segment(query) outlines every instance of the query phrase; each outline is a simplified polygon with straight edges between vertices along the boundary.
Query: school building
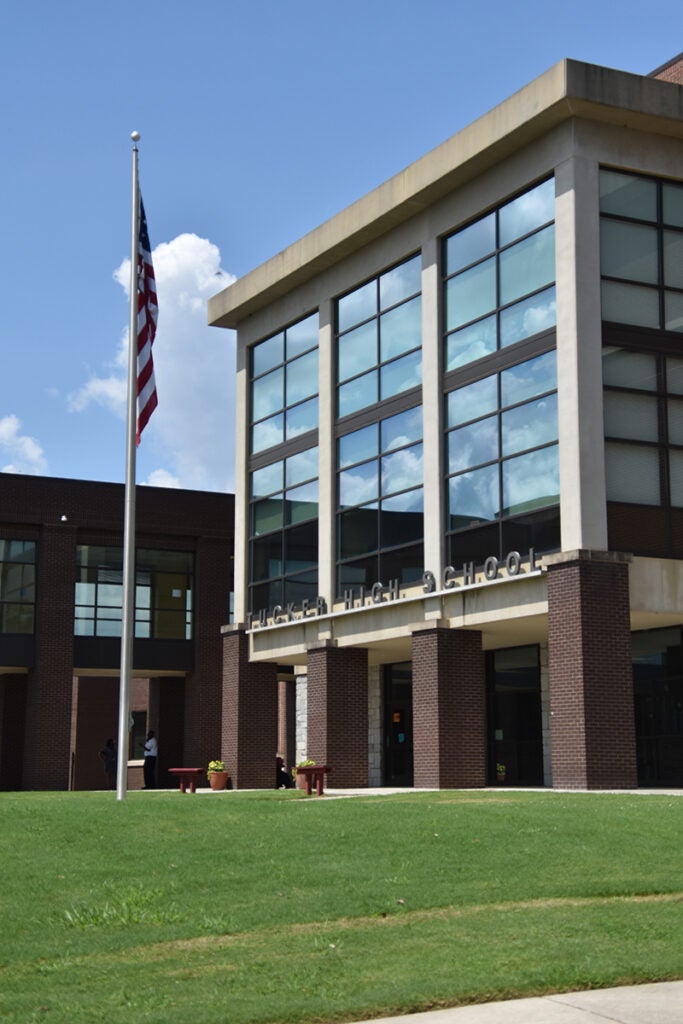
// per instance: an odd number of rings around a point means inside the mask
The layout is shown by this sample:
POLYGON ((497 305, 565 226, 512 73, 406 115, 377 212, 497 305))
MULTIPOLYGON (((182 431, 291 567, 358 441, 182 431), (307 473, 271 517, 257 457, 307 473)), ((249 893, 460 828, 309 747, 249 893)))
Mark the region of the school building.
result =
POLYGON ((271 785, 276 747, 290 763, 305 755, 332 768, 328 786, 479 787, 494 783, 503 764, 506 784, 582 789, 683 786, 683 54, 647 77, 565 59, 456 135, 210 300, 209 323, 237 330, 237 469, 235 511, 235 617, 223 630, 222 752, 237 788, 271 785))
MULTIPOLYGON (((8 474, 0 476, 0 790, 103 789, 107 783, 98 753, 108 738, 118 739, 124 500, 123 485, 8 474)), ((142 788, 143 743, 148 729, 154 729, 160 741, 156 783, 161 786, 177 785, 167 773, 168 766, 206 766, 221 750, 222 657, 220 629, 231 618, 233 495, 137 487, 135 619, 128 788, 142 788)))

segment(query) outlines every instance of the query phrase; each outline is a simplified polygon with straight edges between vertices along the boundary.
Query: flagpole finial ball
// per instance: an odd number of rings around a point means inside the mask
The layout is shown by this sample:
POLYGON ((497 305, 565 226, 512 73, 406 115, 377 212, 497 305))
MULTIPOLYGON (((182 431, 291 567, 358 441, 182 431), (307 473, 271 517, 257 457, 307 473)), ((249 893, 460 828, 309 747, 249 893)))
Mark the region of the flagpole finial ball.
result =
POLYGON ((140 140, 140 133, 136 131, 132 131, 131 136, 132 141, 137 142, 140 140))

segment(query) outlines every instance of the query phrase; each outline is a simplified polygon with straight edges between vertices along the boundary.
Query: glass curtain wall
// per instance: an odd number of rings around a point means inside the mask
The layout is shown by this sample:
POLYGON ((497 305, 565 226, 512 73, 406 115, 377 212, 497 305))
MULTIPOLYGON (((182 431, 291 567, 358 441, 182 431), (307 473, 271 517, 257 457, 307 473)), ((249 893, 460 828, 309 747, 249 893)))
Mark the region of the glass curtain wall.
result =
POLYGON ((549 179, 444 239, 444 352, 446 383, 447 530, 451 565, 473 560, 480 564, 487 557, 532 547, 547 551, 559 548, 559 472, 555 338, 556 313, 555 278, 554 180, 549 179))
POLYGON ((318 315, 314 314, 252 347, 251 355, 250 409, 251 413, 251 450, 253 455, 318 428, 318 315))

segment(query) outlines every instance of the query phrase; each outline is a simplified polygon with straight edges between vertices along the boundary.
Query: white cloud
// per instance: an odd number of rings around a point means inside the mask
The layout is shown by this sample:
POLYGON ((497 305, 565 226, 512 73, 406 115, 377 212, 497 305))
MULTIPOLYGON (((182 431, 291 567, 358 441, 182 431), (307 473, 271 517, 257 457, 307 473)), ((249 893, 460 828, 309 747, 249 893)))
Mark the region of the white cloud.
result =
POLYGON ((42 447, 36 439, 27 435, 20 433, 21 422, 15 415, 11 414, 0 418, 0 449, 9 456, 12 461, 1 468, 2 472, 38 475, 45 473, 47 464, 42 447))
MULTIPOLYGON (((153 354, 159 404, 145 430, 138 453, 138 466, 158 465, 147 473, 147 483, 159 486, 231 491, 234 486, 234 445, 235 369, 233 332, 206 326, 206 300, 236 279, 221 269, 219 247, 193 234, 182 234, 152 250, 159 304, 159 319, 153 354)), ((82 412, 94 403, 124 417, 126 397, 127 328, 105 374, 93 376, 67 399, 69 411, 82 412)), ((113 274, 128 296, 131 261, 126 258, 113 274)))

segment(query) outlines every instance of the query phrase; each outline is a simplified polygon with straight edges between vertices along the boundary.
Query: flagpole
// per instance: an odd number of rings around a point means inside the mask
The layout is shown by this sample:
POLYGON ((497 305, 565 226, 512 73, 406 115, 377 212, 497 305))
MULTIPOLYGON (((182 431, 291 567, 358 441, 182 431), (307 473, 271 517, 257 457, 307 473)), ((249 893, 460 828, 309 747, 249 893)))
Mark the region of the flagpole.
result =
POLYGON ((140 138, 139 132, 132 132, 131 137, 133 142, 132 159, 131 259, 127 398, 126 461, 124 527, 122 628, 121 649, 117 761, 117 800, 125 800, 127 789, 130 703, 130 682, 132 669, 135 599, 135 515, 137 383, 137 327, 139 211, 138 154, 137 143, 140 138))

